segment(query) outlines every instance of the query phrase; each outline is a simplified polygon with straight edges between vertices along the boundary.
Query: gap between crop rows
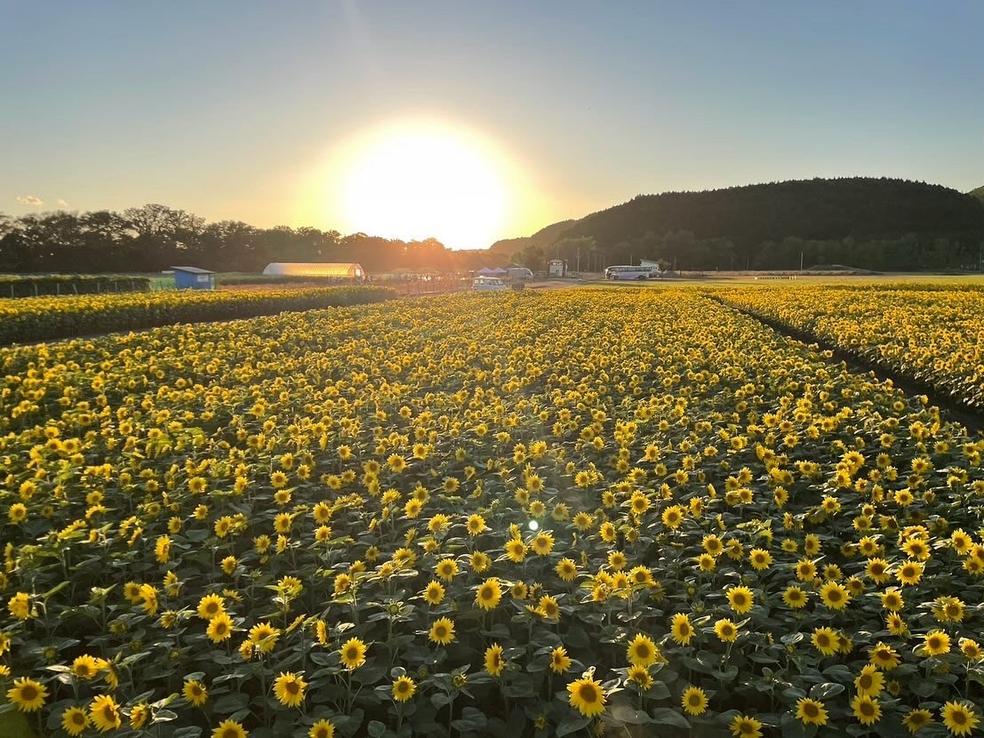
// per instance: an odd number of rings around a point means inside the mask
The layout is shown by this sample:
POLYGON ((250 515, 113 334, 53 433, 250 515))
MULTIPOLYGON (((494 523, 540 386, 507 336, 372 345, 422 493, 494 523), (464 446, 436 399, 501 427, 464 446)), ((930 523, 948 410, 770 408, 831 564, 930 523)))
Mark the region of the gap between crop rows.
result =
POLYGON ((716 295, 708 294, 709 298, 728 308, 762 323, 782 335, 809 345, 817 345, 820 349, 831 352, 833 362, 844 362, 850 370, 873 374, 880 381, 890 380, 893 385, 909 395, 925 395, 930 403, 938 407, 946 419, 960 423, 966 427, 969 433, 976 434, 984 431, 984 412, 952 396, 942 393, 935 387, 917 378, 878 363, 860 354, 844 348, 811 332, 791 326, 776 319, 753 310, 738 306, 716 295))

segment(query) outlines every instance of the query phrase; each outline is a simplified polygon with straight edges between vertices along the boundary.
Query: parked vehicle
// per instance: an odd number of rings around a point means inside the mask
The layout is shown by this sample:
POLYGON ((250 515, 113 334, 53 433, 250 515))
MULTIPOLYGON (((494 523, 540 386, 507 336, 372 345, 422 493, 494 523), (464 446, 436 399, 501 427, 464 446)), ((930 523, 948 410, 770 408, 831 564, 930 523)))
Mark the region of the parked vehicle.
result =
POLYGON ((621 265, 606 267, 604 274, 606 280, 645 280, 650 278, 657 271, 655 267, 645 266, 621 265))
POLYGON ((477 291, 503 291, 509 289, 509 286, 501 279, 494 277, 476 277, 473 281, 472 286, 472 290, 477 291))

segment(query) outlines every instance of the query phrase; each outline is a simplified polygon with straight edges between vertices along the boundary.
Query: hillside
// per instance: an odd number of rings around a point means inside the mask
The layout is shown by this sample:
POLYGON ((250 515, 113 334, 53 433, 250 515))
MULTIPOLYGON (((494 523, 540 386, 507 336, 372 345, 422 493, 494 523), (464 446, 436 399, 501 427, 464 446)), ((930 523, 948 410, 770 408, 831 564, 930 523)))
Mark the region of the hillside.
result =
POLYGON ((498 256, 509 256, 530 247, 536 247, 545 248, 558 241, 567 230, 578 221, 571 219, 558 222, 548 226, 527 237, 520 237, 498 240, 490 246, 490 252, 498 256))
POLYGON ((628 202, 586 216, 563 230, 563 240, 540 245, 548 257, 556 253, 569 258, 564 245, 589 239, 609 263, 623 263, 643 258, 659 258, 685 269, 797 268, 799 264, 840 263, 858 267, 889 270, 963 268, 977 263, 979 245, 984 238, 984 203, 976 198, 939 185, 887 178, 841 178, 777 182, 698 192, 675 192, 639 196, 628 202))
POLYGON ((984 186, 982 186, 970 191, 968 194, 984 202, 984 186))

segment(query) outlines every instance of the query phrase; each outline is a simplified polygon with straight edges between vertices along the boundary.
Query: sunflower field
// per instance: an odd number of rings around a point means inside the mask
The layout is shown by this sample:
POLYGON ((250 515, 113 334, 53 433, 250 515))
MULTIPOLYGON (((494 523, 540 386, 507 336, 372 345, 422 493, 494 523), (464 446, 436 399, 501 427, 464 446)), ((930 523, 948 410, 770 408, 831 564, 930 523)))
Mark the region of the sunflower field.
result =
POLYGON ((0 638, 0 734, 212 738, 452 736, 971 736, 983 731, 984 443, 925 401, 827 360, 814 350, 695 290, 626 288, 429 297, 0 350, 0 513, 3 517, 0 638))
POLYGON ((382 287, 329 287, 300 289, 270 288, 258 290, 198 291, 172 291, 9 299, 0 299, 0 345, 35 342, 84 335, 143 329, 177 323, 226 320, 293 311, 376 302, 394 297, 395 291, 382 287))
POLYGON ((923 383, 972 407, 984 409, 984 292, 977 288, 941 290, 932 285, 914 287, 901 285, 890 289, 874 289, 870 286, 854 288, 824 286, 772 290, 751 288, 724 292, 726 299, 741 307, 777 320, 791 327, 808 332, 843 349, 923 383))

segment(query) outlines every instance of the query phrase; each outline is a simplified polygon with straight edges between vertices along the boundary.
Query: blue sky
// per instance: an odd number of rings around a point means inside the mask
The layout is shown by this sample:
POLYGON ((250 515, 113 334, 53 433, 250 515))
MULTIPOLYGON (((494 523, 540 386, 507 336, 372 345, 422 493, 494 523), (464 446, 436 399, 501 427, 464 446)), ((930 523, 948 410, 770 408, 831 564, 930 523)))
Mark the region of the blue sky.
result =
POLYGON ((645 192, 705 188, 814 176, 883 175, 925 180, 965 191, 984 184, 984 3, 976 2, 428 2, 258 2, 0 1, 0 211, 16 215, 63 206, 73 209, 120 208, 158 201, 215 219, 234 218, 265 226, 281 223, 340 227, 334 203, 312 203, 311 180, 332 145, 370 127, 405 115, 425 115, 481 132, 529 176, 528 207, 502 222, 501 235, 522 235, 559 218, 576 217, 645 192))

